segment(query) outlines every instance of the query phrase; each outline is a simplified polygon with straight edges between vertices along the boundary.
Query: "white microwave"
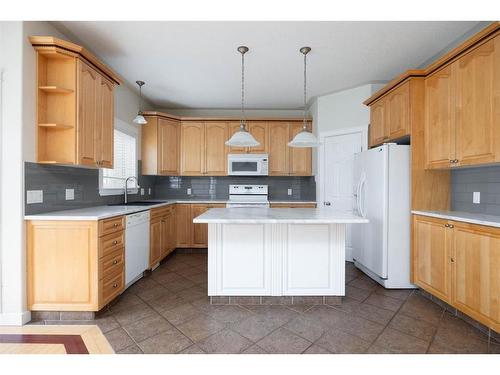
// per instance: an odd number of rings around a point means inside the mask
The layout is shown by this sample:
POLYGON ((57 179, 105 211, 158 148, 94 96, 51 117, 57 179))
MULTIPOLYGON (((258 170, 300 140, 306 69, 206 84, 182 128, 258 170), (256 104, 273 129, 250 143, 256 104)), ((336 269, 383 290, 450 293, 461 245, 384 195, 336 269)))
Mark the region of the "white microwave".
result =
POLYGON ((268 154, 228 154, 228 175, 249 176, 268 176, 268 154))

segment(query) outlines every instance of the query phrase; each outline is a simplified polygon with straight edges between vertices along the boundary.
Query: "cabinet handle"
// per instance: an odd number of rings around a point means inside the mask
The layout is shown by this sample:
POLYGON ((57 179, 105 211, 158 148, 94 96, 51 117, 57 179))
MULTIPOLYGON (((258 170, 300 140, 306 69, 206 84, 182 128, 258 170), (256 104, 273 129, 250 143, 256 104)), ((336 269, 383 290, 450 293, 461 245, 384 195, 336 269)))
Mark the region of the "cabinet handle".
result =
POLYGON ((453 264, 455 261, 453 257, 451 257, 450 260, 453 264))
POLYGON ((115 240, 113 241, 113 245, 115 245, 119 243, 117 242, 119 241, 115 240))
POLYGON ((323 205, 327 206, 331 206, 331 202, 328 201, 323 203, 325 204, 323 205))
POLYGON ((116 284, 115 282, 112 286, 114 287, 112 288, 117 288, 118 286, 117 282, 116 284))
POLYGON ((118 260, 115 260, 114 259, 113 264, 117 265, 115 264, 118 264, 118 260))
POLYGON ((114 223, 113 225, 114 227, 118 227, 119 224, 118 223, 114 223))
POLYGON ((449 228, 454 228, 454 225, 453 224, 449 224, 449 228))

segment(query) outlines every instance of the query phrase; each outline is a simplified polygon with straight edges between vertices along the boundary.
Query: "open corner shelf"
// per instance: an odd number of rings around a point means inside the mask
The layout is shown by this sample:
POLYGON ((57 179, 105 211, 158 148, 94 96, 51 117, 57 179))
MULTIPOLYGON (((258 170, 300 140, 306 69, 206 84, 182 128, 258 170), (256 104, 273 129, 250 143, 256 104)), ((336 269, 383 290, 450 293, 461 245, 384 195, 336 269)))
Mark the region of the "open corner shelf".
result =
POLYGON ((39 123, 38 126, 43 128, 58 129, 72 129, 75 127, 71 125, 70 125, 54 123, 39 123))
POLYGON ((75 92, 73 91, 75 90, 56 86, 39 86, 39 89, 44 92, 49 93, 68 94, 75 92))

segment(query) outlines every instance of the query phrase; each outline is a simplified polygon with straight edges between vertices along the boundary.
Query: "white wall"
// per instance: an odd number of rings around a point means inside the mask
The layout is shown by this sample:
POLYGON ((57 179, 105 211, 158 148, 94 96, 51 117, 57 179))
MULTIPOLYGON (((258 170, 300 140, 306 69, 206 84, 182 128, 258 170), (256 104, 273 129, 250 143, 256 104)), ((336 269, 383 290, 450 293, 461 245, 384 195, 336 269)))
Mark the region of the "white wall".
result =
MULTIPOLYGON (((0 208, 0 324, 22 324, 30 320, 30 314, 27 310, 26 299, 26 263, 24 213, 24 161, 35 161, 36 85, 35 52, 28 39, 32 35, 48 35, 79 43, 75 39, 60 32, 49 22, 0 22, 0 71, 3 75, 2 101, 0 107, 0 208)), ((131 90, 128 86, 122 85, 115 90, 115 116, 125 122, 129 128, 137 132, 139 128, 132 123, 139 105, 139 98, 136 91, 131 90)))

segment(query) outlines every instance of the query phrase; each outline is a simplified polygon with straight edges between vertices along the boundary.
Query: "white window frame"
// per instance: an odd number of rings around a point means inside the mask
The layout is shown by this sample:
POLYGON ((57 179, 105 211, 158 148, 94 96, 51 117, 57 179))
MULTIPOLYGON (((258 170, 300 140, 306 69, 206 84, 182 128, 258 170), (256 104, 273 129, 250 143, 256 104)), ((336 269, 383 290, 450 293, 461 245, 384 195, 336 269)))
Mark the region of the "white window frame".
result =
MULTIPOLYGON (((138 179, 138 163, 137 159, 139 151, 139 131, 134 126, 130 125, 119 119, 115 117, 115 123, 114 130, 117 130, 135 138, 136 146, 136 152, 135 175, 136 179, 138 179)), ((99 170, 99 196, 123 195, 125 188, 103 188, 103 170, 101 167, 99 170)), ((138 180, 134 180, 136 187, 130 188, 127 189, 128 194, 138 194, 140 186, 138 184, 138 180)))

